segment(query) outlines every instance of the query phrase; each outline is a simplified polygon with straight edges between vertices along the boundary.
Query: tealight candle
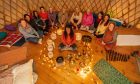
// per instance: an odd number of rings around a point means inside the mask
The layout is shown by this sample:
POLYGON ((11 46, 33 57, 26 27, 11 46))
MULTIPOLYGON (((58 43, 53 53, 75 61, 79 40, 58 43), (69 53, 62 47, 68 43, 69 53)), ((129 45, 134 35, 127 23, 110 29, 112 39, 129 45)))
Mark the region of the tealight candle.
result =
POLYGON ((44 57, 46 57, 45 53, 43 56, 44 57))
POLYGON ((53 70, 56 70, 56 67, 53 67, 53 70))
POLYGON ((44 65, 43 61, 41 64, 44 65))
POLYGON ((51 67, 50 63, 48 66, 51 67))
POLYGON ((46 50, 46 48, 43 49, 46 50))

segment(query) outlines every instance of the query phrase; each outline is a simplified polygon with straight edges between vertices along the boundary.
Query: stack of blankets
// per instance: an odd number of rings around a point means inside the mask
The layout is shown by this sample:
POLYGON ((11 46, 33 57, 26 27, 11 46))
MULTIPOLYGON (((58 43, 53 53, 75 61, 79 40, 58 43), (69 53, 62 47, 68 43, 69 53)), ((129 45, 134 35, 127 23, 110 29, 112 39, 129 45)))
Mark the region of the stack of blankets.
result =
POLYGON ((20 40, 23 36, 21 34, 17 33, 8 33, 6 37, 5 39, 4 37, 4 39, 0 41, 0 46, 10 47, 20 40))

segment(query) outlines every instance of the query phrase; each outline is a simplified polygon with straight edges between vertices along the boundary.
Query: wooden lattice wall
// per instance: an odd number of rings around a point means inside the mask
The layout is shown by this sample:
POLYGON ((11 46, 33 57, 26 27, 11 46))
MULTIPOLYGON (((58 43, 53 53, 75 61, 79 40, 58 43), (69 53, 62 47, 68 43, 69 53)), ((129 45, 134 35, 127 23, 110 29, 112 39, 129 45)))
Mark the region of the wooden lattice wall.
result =
POLYGON ((112 17, 118 18, 124 20, 130 24, 134 25, 135 24, 140 23, 140 0, 113 0, 109 5, 108 12, 111 13, 112 17))
POLYGON ((22 18, 24 13, 28 13, 26 12, 28 11, 26 2, 23 0, 0 0, 0 28, 4 28, 2 27, 6 24, 10 24, 15 22, 21 18, 22 18))
POLYGON ((23 18, 23 14, 27 13, 29 11, 35 10, 39 10, 40 5, 41 6, 44 6, 48 11, 49 7, 51 7, 58 11, 63 10, 61 9, 65 8, 69 11, 74 11, 76 7, 79 7, 83 12, 87 10, 87 9, 91 9, 92 11, 96 13, 100 11, 103 11, 108 13, 111 14, 112 17, 117 18, 123 20, 124 20, 129 23, 133 25, 139 23, 140 15, 140 0, 0 0, 0 28, 3 28, 4 24, 8 24, 13 23, 20 19, 22 16, 23 18))

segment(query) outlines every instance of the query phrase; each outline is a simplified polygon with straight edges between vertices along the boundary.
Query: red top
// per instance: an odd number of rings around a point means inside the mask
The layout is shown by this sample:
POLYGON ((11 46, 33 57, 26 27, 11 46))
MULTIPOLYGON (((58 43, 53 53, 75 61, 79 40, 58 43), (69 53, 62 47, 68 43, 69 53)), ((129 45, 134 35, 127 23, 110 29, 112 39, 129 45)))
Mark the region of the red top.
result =
POLYGON ((72 38, 70 38, 69 34, 66 39, 63 32, 62 39, 62 43, 65 45, 71 45, 75 43, 76 41, 76 37, 74 33, 74 37, 72 38))
POLYGON ((113 29, 113 31, 111 31, 108 29, 107 29, 104 35, 103 41, 106 43, 113 41, 114 37, 114 36, 116 29, 113 29))
POLYGON ((40 12, 39 14, 40 18, 44 19, 45 20, 49 19, 48 18, 48 13, 46 12, 40 12))
POLYGON ((98 18, 97 21, 99 24, 101 20, 103 20, 98 18))

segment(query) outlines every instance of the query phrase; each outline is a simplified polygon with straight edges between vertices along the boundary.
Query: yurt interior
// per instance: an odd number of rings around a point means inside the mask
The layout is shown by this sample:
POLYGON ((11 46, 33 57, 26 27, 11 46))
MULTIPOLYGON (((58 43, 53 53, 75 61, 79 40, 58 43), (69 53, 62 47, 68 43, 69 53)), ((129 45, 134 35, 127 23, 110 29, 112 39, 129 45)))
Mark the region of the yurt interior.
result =
POLYGON ((140 0, 0 0, 0 84, 140 84, 140 0))

